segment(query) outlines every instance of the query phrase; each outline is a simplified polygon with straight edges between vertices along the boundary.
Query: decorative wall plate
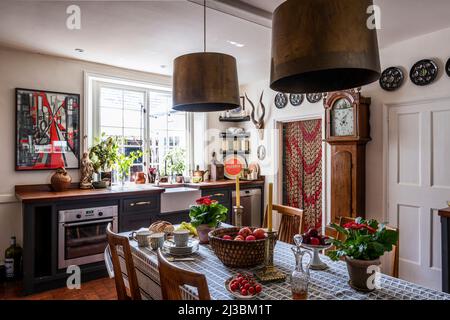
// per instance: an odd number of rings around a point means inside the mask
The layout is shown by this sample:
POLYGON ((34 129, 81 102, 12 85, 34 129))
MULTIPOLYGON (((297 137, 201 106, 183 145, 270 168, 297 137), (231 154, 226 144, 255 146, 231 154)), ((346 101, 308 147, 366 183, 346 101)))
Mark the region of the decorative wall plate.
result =
POLYGON ((447 75, 450 77, 450 58, 449 58, 446 64, 446 67, 445 67, 447 75))
POLYGON ((290 94, 289 97, 289 101, 292 106, 300 106, 303 102, 305 98, 304 94, 290 94))
POLYGON ((401 87, 403 83, 404 79, 404 77, 403 73, 401 69, 397 67, 391 67, 384 70, 379 80, 379 81, 381 88, 387 91, 394 91, 401 87))
POLYGON ((288 99, 286 94, 284 93, 278 93, 275 98, 275 106, 279 109, 281 109, 287 106, 288 102, 288 99))
POLYGON ((411 81, 415 84, 419 86, 423 86, 431 84, 436 78, 439 70, 437 64, 433 61, 429 59, 426 59, 419 61, 411 68, 410 75, 411 81))
POLYGON ((266 155, 266 149, 264 145, 260 145, 259 147, 258 145, 257 152, 257 156, 259 160, 263 161, 265 159, 266 155))
POLYGON ((224 162, 224 174, 226 178, 231 179, 236 179, 236 177, 240 175, 244 168, 247 167, 247 163, 246 159, 242 156, 238 154, 230 154, 225 157, 224 162))
POLYGON ((320 101, 322 99, 323 95, 322 93, 311 93, 306 95, 307 100, 311 103, 316 103, 320 101))

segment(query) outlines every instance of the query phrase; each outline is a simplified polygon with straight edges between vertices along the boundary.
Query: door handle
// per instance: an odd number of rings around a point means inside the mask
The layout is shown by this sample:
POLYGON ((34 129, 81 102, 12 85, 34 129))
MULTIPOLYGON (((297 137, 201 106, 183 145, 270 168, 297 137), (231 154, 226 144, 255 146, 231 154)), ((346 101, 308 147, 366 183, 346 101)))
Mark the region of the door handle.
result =
POLYGON ((213 194, 213 196, 218 197, 224 197, 224 194, 222 193, 216 193, 218 194, 213 194))
POLYGON ((131 207, 137 206, 150 205, 151 205, 151 201, 143 201, 139 202, 135 202, 130 204, 131 207))

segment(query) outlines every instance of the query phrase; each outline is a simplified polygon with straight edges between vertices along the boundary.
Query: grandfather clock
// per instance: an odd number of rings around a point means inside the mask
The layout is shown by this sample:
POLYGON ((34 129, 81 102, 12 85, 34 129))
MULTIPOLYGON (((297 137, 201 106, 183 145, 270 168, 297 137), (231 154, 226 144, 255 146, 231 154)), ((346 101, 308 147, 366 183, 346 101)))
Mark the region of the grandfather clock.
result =
POLYGON ((326 125, 326 141, 331 145, 331 221, 335 223, 340 216, 350 217, 365 216, 365 162, 366 144, 371 140, 370 135, 370 123, 369 125, 371 99, 362 97, 359 89, 328 93, 324 101, 326 125))

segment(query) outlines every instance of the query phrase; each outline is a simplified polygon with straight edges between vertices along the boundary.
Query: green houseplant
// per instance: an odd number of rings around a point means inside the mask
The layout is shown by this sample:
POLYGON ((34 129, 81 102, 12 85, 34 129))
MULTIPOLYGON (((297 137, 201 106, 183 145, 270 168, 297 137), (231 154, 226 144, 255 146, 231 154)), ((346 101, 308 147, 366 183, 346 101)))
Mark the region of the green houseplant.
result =
POLYGON ((398 239, 398 232, 393 230, 388 230, 385 225, 375 220, 366 220, 360 217, 342 226, 335 224, 331 224, 331 227, 335 229, 341 237, 342 234, 344 240, 333 239, 332 243, 336 248, 327 252, 327 254, 331 259, 336 261, 345 258, 350 279, 350 285, 358 290, 365 291, 371 291, 376 288, 370 283, 373 268, 380 265, 380 257, 386 252, 390 252, 397 243, 398 239))
POLYGON ((106 133, 102 133, 100 137, 95 139, 95 145, 89 149, 89 157, 93 165, 94 169, 96 173, 101 175, 102 180, 106 178, 111 180, 111 172, 114 167, 116 163, 119 152, 119 145, 118 138, 114 137, 106 137, 106 133))
MULTIPOLYGON (((182 176, 186 168, 186 153, 184 149, 178 147, 178 148, 171 149, 170 151, 166 153, 163 160, 166 165, 165 167, 167 168, 167 172, 164 172, 164 175, 174 174, 178 177, 182 176)), ((180 181, 177 177, 177 182, 183 182, 181 181, 180 181)))
POLYGON ((129 154, 128 156, 122 153, 118 153, 117 156, 117 160, 116 164, 118 175, 122 185, 123 185, 129 176, 130 174, 130 169, 134 162, 138 159, 143 156, 143 155, 142 151, 138 150, 139 151, 134 151, 129 154))
POLYGON ((211 196, 206 196, 200 198, 196 200, 196 205, 191 205, 189 214, 192 226, 196 227, 199 238, 201 243, 209 243, 208 234, 212 229, 217 227, 220 223, 227 220, 227 215, 228 209, 219 203, 215 200, 211 200, 211 196))

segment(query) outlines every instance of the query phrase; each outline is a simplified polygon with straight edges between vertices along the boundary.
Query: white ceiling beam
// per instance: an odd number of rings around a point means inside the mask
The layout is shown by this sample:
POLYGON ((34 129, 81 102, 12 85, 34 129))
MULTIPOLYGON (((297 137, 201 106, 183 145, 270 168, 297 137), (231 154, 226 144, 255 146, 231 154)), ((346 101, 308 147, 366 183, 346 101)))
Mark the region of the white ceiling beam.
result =
MULTIPOLYGON (((210 9, 218 11, 259 25, 267 28, 271 28, 272 24, 272 13, 251 5, 240 0, 206 0, 206 6, 210 9)), ((203 6, 205 0, 186 0, 189 2, 199 5, 203 6)))

